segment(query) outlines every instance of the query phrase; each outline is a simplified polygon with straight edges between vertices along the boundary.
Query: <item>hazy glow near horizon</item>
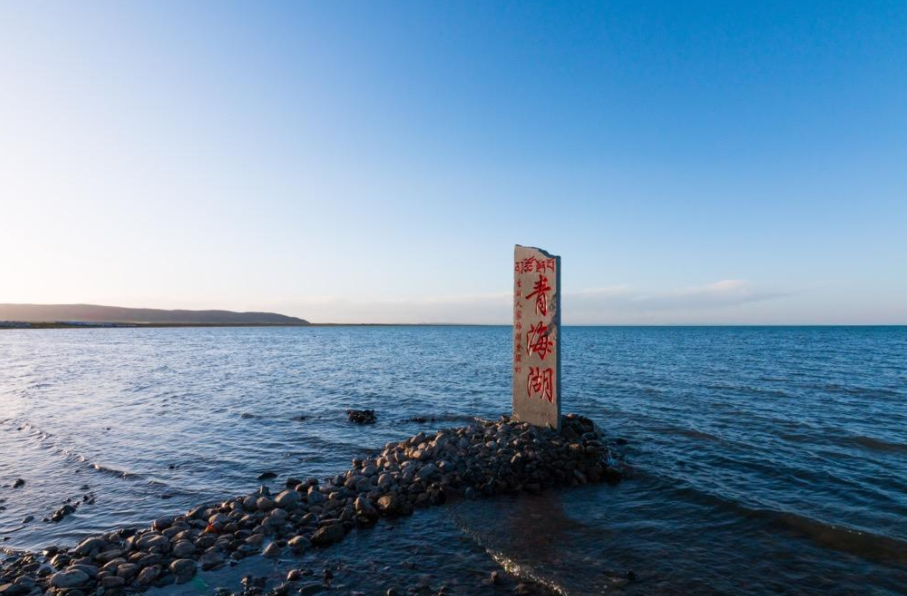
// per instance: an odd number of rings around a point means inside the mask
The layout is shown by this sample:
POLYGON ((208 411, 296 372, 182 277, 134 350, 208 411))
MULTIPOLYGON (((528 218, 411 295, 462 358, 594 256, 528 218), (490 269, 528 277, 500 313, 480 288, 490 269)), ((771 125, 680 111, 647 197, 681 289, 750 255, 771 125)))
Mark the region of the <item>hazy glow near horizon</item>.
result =
POLYGON ((564 257, 564 323, 907 323, 907 2, 689 3, 286 2, 261 5, 222 2, 86 3, 0 3, 0 219, 0 302, 94 303, 130 306, 273 310, 322 322, 508 322, 513 243, 542 246, 564 257))

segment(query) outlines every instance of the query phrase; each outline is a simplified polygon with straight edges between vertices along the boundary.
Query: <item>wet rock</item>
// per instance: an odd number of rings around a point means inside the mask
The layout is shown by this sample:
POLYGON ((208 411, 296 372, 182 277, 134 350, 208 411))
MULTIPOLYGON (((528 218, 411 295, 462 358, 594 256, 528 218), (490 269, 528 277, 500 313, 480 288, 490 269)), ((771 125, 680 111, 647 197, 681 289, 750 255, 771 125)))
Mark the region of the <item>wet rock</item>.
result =
POLYGON ((196 561, 189 559, 177 559, 170 564, 169 569, 172 574, 177 577, 177 581, 183 583, 195 575, 197 567, 196 561))
POLYGON ((77 510, 73 505, 66 504, 60 508, 53 513, 50 518, 54 522, 59 522, 69 515, 75 512, 77 510))
POLYGON ((90 537, 79 543, 73 551, 74 554, 78 556, 87 556, 100 551, 106 547, 108 543, 103 538, 95 537, 90 537))
POLYGON ((381 513, 388 515, 399 514, 401 507, 401 499, 395 494, 387 494, 381 496, 377 501, 377 506, 381 513))
POLYGON ((375 520, 379 517, 379 513, 369 500, 359 495, 354 502, 354 508, 357 514, 371 520, 375 520))
POLYGON ((173 544, 172 549, 173 556, 180 558, 186 558, 192 556, 196 550, 195 546, 190 540, 180 540, 173 544))
POLYGON ((259 481, 270 480, 276 478, 277 478, 277 474, 274 472, 270 471, 266 471, 258 476, 257 478, 259 481))
POLYGON ((141 536, 136 540, 135 545, 137 549, 149 552, 166 553, 170 552, 170 541, 163 535, 149 532, 141 536))
POLYGON ((326 546, 338 542, 344 538, 345 531, 342 525, 338 523, 325 526, 318 529, 313 535, 311 539, 311 544, 318 546, 326 546))
POLYGON ((273 542, 267 546, 263 552, 263 556, 270 558, 276 558, 280 556, 281 552, 281 548, 277 544, 273 542))
POLYGON ((273 503, 278 507, 284 509, 289 509, 294 508, 301 502, 301 494, 295 490, 285 490, 277 495, 273 503))
POLYGON ((154 521, 152 525, 152 528, 154 531, 161 532, 165 530, 171 526, 173 522, 173 518, 166 517, 164 518, 160 518, 154 521))
POLYGON ((116 572, 116 575, 125 579, 130 580, 134 578, 139 572, 139 568, 137 564, 133 563, 126 563, 118 565, 116 572))
POLYGON ((374 410, 369 409, 363 410, 357 410, 351 409, 347 411, 348 419, 352 422, 359 424, 374 424, 378 420, 374 410))
POLYGON ((309 548, 311 545, 310 539, 302 535, 298 535, 289 540, 287 544, 292 549, 297 552, 303 551, 309 548))
POLYGON ((274 508, 274 502, 266 496, 261 496, 256 501, 256 507, 258 511, 267 512, 274 508))
POLYGON ((224 563, 224 557, 220 552, 214 551, 207 551, 199 559, 199 564, 204 571, 216 568, 224 563))
POLYGON ((69 569, 53 574, 50 578, 50 584, 54 587, 62 589, 66 589, 77 588, 86 584, 89 580, 89 576, 83 571, 76 569, 69 569))
POLYGON ((107 576, 102 579, 100 583, 103 588, 112 590, 114 589, 121 588, 126 585, 126 581, 123 577, 115 576, 107 576))
POLYGON ((17 478, 13 484, 13 488, 16 489, 23 487, 26 483, 27 482, 23 479, 21 478, 17 478))

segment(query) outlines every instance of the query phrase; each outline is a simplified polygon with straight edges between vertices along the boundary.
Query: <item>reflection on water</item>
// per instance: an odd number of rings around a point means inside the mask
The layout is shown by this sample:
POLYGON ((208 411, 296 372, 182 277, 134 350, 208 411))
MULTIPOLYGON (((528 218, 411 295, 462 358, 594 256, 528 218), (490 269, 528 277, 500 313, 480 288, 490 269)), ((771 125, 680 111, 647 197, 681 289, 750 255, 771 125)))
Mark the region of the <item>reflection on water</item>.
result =
MULTIPOLYGON (((610 435, 626 437, 636 477, 621 484, 456 504, 353 535, 333 549, 305 556, 341 560, 343 585, 411 586, 429 572, 433 587, 460 581, 462 594, 489 589, 483 582, 496 562, 565 594, 905 593, 907 571, 907 329, 891 328, 569 328, 563 329, 565 409, 591 417, 610 435), (414 567, 400 568, 401 557, 414 567)), ((274 471, 280 484, 289 475, 323 477, 347 468, 351 459, 422 430, 465 424, 473 416, 493 418, 509 408, 509 328, 392 328, 60 330, 0 331, 0 547, 37 548, 124 525, 138 526, 207 501, 256 489, 261 472, 274 471), (60 523, 41 522, 67 499, 80 500, 87 491, 97 497, 60 523), (377 410, 378 424, 364 427, 348 424, 344 411, 350 407, 377 410), (21 489, 10 486, 17 477, 27 481, 21 489)), ((205 574, 205 581, 227 581, 227 574, 205 574)), ((242 564, 260 570, 274 564, 260 561, 242 564)))

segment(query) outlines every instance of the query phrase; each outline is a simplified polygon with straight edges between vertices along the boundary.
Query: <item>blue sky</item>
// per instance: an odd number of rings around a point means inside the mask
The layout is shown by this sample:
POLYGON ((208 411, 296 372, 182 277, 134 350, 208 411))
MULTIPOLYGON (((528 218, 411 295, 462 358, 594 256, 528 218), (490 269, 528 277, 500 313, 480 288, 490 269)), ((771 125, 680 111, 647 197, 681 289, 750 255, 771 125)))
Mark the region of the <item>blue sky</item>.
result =
POLYGON ((563 257, 564 322, 610 324, 907 323, 907 2, 363 2, 244 3, 4 2, 0 6, 0 217, 5 222, 0 237, 0 302, 83 302, 140 306, 277 310, 321 322, 508 322, 512 244, 539 245, 563 257))

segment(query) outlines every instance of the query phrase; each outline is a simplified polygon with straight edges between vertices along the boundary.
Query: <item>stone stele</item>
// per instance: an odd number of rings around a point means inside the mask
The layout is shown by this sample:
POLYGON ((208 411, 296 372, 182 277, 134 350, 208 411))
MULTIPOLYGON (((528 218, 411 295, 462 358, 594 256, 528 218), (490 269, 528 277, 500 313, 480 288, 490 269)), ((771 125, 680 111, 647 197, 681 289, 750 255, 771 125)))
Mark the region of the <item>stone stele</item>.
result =
POLYGON ((559 429, 561 416, 559 343, 560 337, 560 277, 561 259, 540 249, 516 245, 514 252, 513 397, 513 418, 536 425, 559 429))

